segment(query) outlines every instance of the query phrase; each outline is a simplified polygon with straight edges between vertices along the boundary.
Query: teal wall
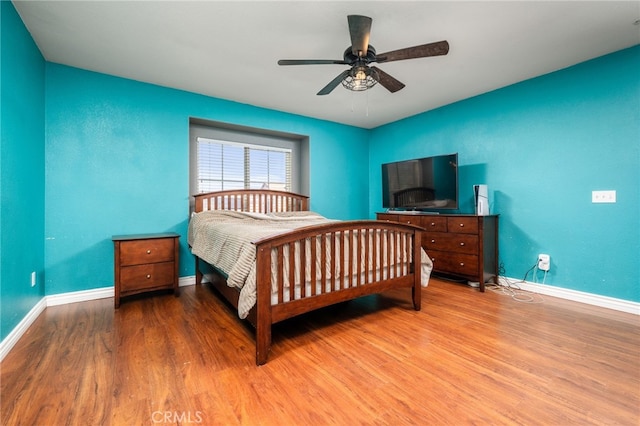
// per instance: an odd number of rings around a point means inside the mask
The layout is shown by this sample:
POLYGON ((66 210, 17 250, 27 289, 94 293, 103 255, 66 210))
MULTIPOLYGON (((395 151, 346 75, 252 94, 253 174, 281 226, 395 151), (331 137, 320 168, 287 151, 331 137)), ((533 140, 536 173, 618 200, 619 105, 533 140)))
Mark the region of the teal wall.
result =
POLYGON ((1 140, 0 165, 0 340, 5 338, 44 295, 44 138, 44 82, 45 62, 10 1, 0 1, 0 132, 1 140), (37 273, 37 286, 31 287, 31 271, 37 273))
POLYGON ((52 294, 113 286, 113 245, 110 236, 117 234, 175 231, 182 235, 180 276, 193 275, 193 259, 186 246, 187 221, 189 212, 188 135, 189 118, 194 117, 298 134, 308 135, 310 140, 310 184, 311 208, 327 216, 344 219, 362 218, 368 214, 368 166, 366 162, 350 162, 367 151, 367 131, 356 128, 250 106, 54 64, 46 63, 46 189, 45 248, 46 294, 52 294))
POLYGON ((456 152, 460 153, 462 212, 472 212, 471 184, 488 183, 493 211, 501 214, 501 259, 507 276, 522 277, 540 251, 552 255, 548 284, 640 302, 639 288, 640 120, 639 46, 372 130, 365 130, 48 63, 43 59, 10 2, 0 0, 0 36, 1 136, 0 166, 1 222, 0 340, 4 338, 44 295, 113 286, 112 234, 176 231, 181 234, 182 254, 180 276, 193 275, 193 263, 186 246, 188 208, 188 118, 193 117, 310 136, 310 208, 332 218, 345 219, 372 217, 380 208, 380 163, 427 155, 456 152), (616 189, 617 204, 595 205, 589 201, 593 189, 616 189), (30 271, 38 272, 38 285, 30 287, 30 271), (369 155, 369 162, 352 160, 369 155))
MULTIPOLYGON (((545 284, 640 302, 640 52, 637 46, 553 73, 412 117, 375 129, 371 133, 370 158, 370 216, 381 209, 380 165, 389 161, 455 152, 459 152, 461 213, 473 213, 472 184, 488 184, 492 212, 500 214, 500 259, 507 277, 522 278, 536 260, 538 253, 551 254, 551 268, 545 284), (617 204, 591 204, 591 190, 617 190, 617 204)), ((541 273, 536 279, 541 282, 543 277, 541 273)))

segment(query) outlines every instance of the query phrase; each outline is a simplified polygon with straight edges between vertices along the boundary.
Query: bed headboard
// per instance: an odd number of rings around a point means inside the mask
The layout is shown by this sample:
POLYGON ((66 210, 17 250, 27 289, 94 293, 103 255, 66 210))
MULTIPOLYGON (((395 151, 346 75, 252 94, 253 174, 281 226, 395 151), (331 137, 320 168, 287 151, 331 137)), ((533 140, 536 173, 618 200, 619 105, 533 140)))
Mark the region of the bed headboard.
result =
POLYGON ((225 210, 240 211, 262 213, 296 211, 304 211, 308 210, 308 197, 303 195, 282 191, 258 189, 245 189, 241 190, 229 190, 204 193, 194 195, 195 201, 195 212, 199 212, 211 210, 225 210))
POLYGON ((393 194, 394 200, 394 206, 399 207, 407 206, 411 206, 427 201, 431 201, 435 199, 435 193, 432 188, 420 187, 415 188, 409 188, 398 191, 393 194))

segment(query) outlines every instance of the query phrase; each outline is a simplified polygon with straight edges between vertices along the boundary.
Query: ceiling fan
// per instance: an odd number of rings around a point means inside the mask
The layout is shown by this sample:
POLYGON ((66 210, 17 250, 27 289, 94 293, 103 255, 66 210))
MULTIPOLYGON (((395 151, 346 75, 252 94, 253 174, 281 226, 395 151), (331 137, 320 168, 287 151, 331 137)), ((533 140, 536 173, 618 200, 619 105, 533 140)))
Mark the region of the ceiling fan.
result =
POLYGON ((393 93, 402 89, 405 85, 379 68, 370 64, 375 62, 379 63, 434 56, 446 55, 450 49, 447 40, 377 54, 372 45, 368 45, 372 21, 370 17, 355 15, 348 15, 349 32, 352 44, 345 50, 342 60, 302 59, 283 59, 278 61, 278 65, 304 65, 327 64, 349 65, 350 69, 346 70, 341 73, 317 93, 317 95, 324 95, 328 94, 341 83, 349 90, 358 91, 366 90, 379 83, 388 90, 393 93))

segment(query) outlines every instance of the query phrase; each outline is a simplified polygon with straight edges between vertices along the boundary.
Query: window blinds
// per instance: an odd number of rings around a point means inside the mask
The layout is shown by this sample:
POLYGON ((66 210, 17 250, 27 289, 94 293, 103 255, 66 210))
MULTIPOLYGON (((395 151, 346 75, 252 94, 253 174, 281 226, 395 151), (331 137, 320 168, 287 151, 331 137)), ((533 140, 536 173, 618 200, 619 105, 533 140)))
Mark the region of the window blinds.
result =
POLYGON ((222 190, 235 189, 269 189, 291 191, 292 171, 292 153, 291 149, 248 144, 197 137, 197 187, 198 193, 222 190))

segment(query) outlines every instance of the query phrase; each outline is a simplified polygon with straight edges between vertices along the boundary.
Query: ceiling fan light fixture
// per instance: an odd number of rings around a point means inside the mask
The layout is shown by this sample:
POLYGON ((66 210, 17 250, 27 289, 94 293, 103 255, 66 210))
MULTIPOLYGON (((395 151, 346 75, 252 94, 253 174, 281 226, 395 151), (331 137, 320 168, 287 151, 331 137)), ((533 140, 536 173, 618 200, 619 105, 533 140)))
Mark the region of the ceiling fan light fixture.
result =
POLYGON ((377 83, 377 72, 366 66, 355 66, 347 76, 342 81, 342 85, 349 90, 354 91, 364 91, 369 89, 377 83))
POLYGON ((378 56, 374 47, 368 44, 372 19, 368 17, 359 15, 347 15, 351 44, 344 52, 342 60, 312 59, 282 59, 278 61, 278 65, 314 65, 325 64, 348 65, 352 67, 344 70, 321 89, 316 95, 326 95, 330 93, 341 84, 347 89, 353 91, 365 91, 374 86, 378 83, 393 94, 405 87, 405 85, 381 69, 369 65, 373 63, 382 63, 434 56, 447 55, 450 46, 446 40, 390 51, 378 56))

